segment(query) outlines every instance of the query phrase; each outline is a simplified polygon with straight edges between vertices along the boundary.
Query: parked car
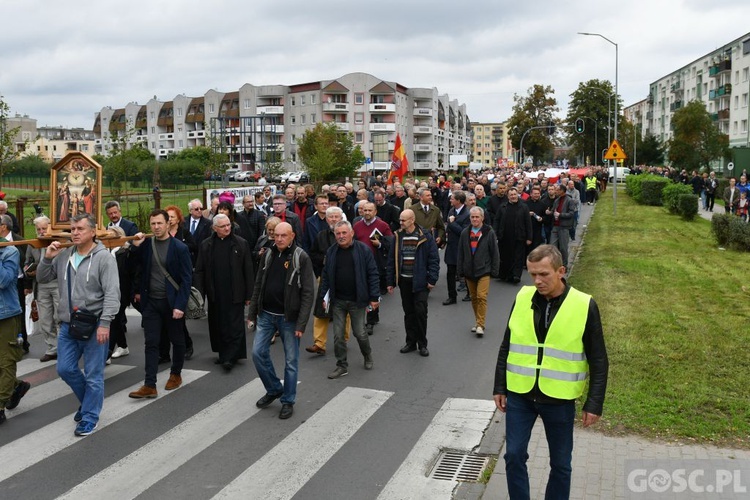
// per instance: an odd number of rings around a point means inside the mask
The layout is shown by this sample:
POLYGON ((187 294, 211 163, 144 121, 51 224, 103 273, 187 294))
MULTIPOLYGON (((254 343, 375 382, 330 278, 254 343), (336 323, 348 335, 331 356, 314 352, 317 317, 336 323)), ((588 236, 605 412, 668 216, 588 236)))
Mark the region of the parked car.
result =
POLYGON ((294 172, 290 173, 287 179, 288 182, 301 183, 305 183, 309 182, 309 176, 307 172, 301 171, 297 171, 299 172, 294 172))
POLYGON ((241 172, 237 172, 234 176, 234 181, 239 182, 246 182, 252 179, 253 177, 254 172, 250 171, 239 171, 241 172))
POLYGON ((237 168, 231 168, 226 170, 225 174, 227 177, 229 181, 234 181, 237 173, 241 170, 237 168))
MULTIPOLYGON (((627 167, 617 167, 617 172, 618 182, 624 182, 625 178, 630 174, 630 169, 627 167)), ((615 167, 609 167, 609 171, 608 178, 609 182, 614 182, 614 173, 615 167)))

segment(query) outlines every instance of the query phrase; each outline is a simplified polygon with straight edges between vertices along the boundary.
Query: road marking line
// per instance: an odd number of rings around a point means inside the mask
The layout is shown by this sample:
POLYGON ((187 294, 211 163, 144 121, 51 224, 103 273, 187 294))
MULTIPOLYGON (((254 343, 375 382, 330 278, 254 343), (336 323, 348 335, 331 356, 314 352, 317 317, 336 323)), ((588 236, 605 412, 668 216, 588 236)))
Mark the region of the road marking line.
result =
POLYGON ((242 498, 291 499, 310 479, 394 393, 368 389, 348 387, 331 400, 288 436, 219 492, 214 498, 242 498))
POLYGON ((446 448, 470 451, 480 444, 484 431, 489 425, 495 410, 494 402, 490 400, 477 400, 448 398, 407 457, 379 495, 378 499, 450 498, 457 482, 431 479, 426 476, 433 466, 441 448, 446 448))
MULTIPOLYGON (((79 442, 81 438, 73 435, 74 425, 71 414, 25 436, 5 445, 0 448, 0 456, 13 457, 13 459, 5 461, 0 469, 0 482, 5 480, 67 447, 79 442)), ((139 386, 135 386, 116 393, 106 398, 101 419, 98 424, 97 431, 160 399, 168 396, 180 390, 165 392, 157 399, 136 400, 128 398, 128 394, 139 386)), ((182 370, 183 387, 210 372, 194 370, 182 370)), ((169 374, 169 368, 157 374, 159 378, 166 378, 169 374)))
POLYGON ((54 366, 57 364, 57 360, 52 360, 48 362, 42 363, 37 359, 28 358, 20 361, 16 364, 16 377, 20 379, 21 378, 26 375, 33 372, 44 369, 50 366, 54 366))
MULTIPOLYGON (((15 410, 7 410, 6 414, 7 418, 14 418, 20 415, 57 399, 71 395, 73 395, 68 385, 61 378, 57 378, 38 386, 33 385, 25 397, 21 400, 21 404, 15 410)), ((104 370, 105 380, 135 368, 135 366, 121 365, 113 365, 104 370)))
POLYGON ((266 393, 260 379, 255 379, 180 424, 62 495, 59 499, 76 498, 105 498, 109 500, 130 499, 138 496, 234 429, 260 411, 252 402, 266 393), (129 481, 126 488, 115 478, 137 478, 137 481, 129 481))

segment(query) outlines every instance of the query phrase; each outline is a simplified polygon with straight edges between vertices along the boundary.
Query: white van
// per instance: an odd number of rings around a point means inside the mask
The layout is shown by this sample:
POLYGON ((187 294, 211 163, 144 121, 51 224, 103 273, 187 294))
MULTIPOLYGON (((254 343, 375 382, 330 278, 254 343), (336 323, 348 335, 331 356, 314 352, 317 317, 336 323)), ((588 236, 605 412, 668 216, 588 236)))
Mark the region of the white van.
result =
MULTIPOLYGON (((630 169, 627 167, 617 167, 617 172, 618 182, 624 182, 625 178, 630 174, 630 169)), ((608 179, 609 183, 614 181, 614 173, 615 167, 609 167, 608 179)))

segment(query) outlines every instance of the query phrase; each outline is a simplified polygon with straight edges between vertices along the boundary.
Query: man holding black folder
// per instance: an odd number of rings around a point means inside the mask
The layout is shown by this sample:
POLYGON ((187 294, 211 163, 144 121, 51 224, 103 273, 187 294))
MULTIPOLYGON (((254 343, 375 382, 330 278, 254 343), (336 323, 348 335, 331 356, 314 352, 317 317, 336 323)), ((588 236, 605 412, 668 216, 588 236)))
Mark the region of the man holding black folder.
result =
MULTIPOLYGON (((353 228, 356 239, 368 246, 373 253, 378 271, 380 284, 380 295, 387 293, 385 276, 386 270, 386 263, 393 236, 390 226, 384 221, 376 215, 377 211, 375 204, 370 202, 365 202, 362 207, 362 212, 363 218, 355 224, 353 228)), ((379 308, 371 308, 367 313, 365 329, 368 335, 372 335, 374 326, 379 322, 379 308)))

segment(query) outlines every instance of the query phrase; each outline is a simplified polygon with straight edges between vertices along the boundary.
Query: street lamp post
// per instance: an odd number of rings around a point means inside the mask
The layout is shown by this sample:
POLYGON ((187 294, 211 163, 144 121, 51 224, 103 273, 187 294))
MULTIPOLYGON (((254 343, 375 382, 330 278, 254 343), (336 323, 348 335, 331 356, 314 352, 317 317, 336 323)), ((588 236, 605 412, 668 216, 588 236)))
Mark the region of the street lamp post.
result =
MULTIPOLYGON (((614 137, 616 141, 618 138, 618 126, 619 104, 618 102, 619 98, 618 89, 619 55, 619 49, 618 44, 601 34, 597 33, 579 32, 578 34, 586 36, 598 36, 611 44, 615 47, 616 61, 615 86, 615 108, 614 137)), ((613 197, 613 215, 616 216, 617 186, 617 163, 615 160, 613 178, 614 182, 613 197)))

